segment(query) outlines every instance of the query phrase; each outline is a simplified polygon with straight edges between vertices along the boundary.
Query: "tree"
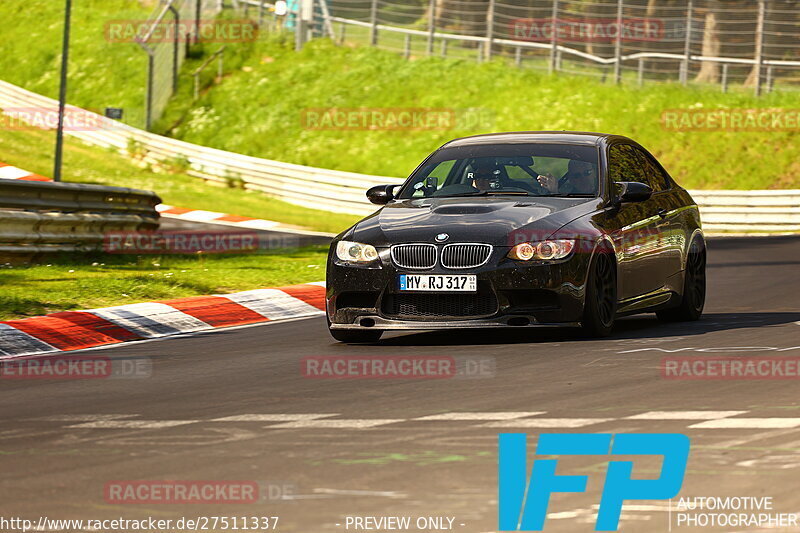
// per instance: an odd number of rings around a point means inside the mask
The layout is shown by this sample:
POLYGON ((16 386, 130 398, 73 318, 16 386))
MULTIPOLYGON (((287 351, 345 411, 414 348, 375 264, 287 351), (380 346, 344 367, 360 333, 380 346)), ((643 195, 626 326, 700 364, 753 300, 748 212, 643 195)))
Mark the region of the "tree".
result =
MULTIPOLYGON (((718 1, 714 0, 709 0, 705 15, 705 22, 703 34, 702 55, 718 57, 721 51, 721 43, 718 23, 717 14, 721 7, 718 1)), ((720 79, 720 68, 719 63, 710 61, 703 61, 700 70, 695 79, 696 82, 718 83, 720 79)))

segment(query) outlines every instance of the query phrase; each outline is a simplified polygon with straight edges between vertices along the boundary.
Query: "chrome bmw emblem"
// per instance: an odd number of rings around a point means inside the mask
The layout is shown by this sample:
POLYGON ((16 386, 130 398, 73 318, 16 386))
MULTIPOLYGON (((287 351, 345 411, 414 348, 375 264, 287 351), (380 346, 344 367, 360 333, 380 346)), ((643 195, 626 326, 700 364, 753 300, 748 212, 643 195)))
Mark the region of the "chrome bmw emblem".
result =
POLYGON ((449 235, 446 233, 441 233, 437 235, 436 234, 435 240, 438 242, 444 242, 448 240, 449 239, 449 235))

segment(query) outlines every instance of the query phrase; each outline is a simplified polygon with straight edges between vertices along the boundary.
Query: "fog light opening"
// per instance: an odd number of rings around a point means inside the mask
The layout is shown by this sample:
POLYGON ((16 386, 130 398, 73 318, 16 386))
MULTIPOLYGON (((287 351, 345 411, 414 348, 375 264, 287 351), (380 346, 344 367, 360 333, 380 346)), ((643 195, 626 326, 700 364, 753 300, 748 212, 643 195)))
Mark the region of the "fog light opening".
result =
POLYGON ((365 318, 360 320, 359 324, 363 327, 371 327, 375 326, 375 320, 371 318, 365 318))
POLYGON ((528 317, 513 317, 507 321, 508 325, 513 326, 525 326, 529 325, 531 321, 528 317))

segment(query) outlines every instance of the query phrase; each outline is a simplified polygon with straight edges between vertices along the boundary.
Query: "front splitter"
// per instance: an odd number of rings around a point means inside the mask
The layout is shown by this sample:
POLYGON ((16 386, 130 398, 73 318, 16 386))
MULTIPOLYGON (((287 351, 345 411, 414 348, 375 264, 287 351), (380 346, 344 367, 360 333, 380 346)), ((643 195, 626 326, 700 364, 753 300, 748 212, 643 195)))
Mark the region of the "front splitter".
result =
POLYGON ((533 328, 580 327, 580 322, 558 323, 538 323, 533 316, 513 315, 484 319, 427 321, 387 319, 379 316, 359 316, 352 324, 341 324, 331 323, 330 328, 337 330, 358 330, 362 331, 375 330, 430 330, 453 329, 471 329, 504 328, 510 329, 533 328), (372 325, 362 325, 366 322, 372 325))

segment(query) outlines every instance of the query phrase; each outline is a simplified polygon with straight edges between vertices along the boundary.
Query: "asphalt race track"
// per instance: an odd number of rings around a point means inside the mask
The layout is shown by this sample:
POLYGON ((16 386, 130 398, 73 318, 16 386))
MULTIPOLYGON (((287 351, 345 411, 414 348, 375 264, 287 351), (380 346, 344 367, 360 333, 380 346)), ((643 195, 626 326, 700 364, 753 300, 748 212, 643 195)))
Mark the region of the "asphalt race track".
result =
MULTIPOLYGON (((170 518, 206 516, 279 516, 279 532, 345 531, 345 516, 454 516, 453 530, 471 533, 497 531, 497 444, 499 432, 528 432, 529 458, 536 435, 545 432, 618 433, 622 432, 685 433, 691 438, 691 454, 681 497, 773 496, 774 512, 800 512, 800 389, 796 380, 666 380, 661 371, 663 357, 800 356, 800 238, 778 237, 761 239, 732 238, 709 241, 709 293, 704 320, 689 324, 663 324, 651 315, 620 320, 613 338, 588 341, 566 330, 531 330, 387 335, 378 345, 346 346, 331 341, 323 317, 239 328, 76 353, 151 363, 152 374, 140 379, 0 380, 0 507, 4 516, 64 518, 170 518), (309 379, 301 374, 301 357, 328 355, 398 355, 451 356, 462 363, 466 373, 449 379, 309 379), (116 480, 255 480, 265 493, 258 503, 209 505, 149 503, 119 504, 106 501, 103 487, 116 480)), ((592 531, 602 488, 607 457, 561 457, 558 473, 589 475, 587 493, 553 495, 545 531, 592 531)), ((677 525, 666 501, 634 502, 622 512, 621 532, 647 532, 701 530, 677 525)), ((656 477, 661 463, 654 458, 635 459, 635 477, 656 477)), ((759 529, 726 527, 703 531, 755 531, 759 529)))

